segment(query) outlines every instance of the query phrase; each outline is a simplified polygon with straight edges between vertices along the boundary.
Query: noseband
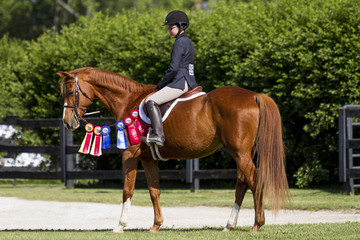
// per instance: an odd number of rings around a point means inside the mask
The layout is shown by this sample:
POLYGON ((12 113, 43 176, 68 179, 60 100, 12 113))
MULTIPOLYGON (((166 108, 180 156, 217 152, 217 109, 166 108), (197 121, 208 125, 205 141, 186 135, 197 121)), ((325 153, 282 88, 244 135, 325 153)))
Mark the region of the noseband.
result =
POLYGON ((75 83, 75 104, 71 106, 65 105, 64 104, 64 108, 72 108, 76 119, 79 123, 79 119, 85 121, 83 122, 88 122, 83 118, 82 118, 78 111, 78 109, 79 109, 85 113, 86 111, 85 109, 79 106, 79 92, 84 96, 91 101, 91 103, 93 102, 90 98, 81 88, 78 82, 78 79, 77 74, 74 74, 75 78, 75 80, 65 82, 65 85, 71 83, 75 83))

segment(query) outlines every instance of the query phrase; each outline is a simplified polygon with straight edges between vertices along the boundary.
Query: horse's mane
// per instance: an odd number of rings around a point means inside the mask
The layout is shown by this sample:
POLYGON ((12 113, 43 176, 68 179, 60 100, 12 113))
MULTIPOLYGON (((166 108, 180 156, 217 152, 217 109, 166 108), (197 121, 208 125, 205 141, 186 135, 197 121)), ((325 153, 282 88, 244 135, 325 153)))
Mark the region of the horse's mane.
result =
POLYGON ((70 72, 74 74, 83 73, 89 73, 89 77, 88 75, 89 80, 93 81, 95 85, 111 85, 121 87, 131 92, 138 92, 143 90, 146 85, 140 84, 136 82, 130 78, 116 73, 100 69, 89 67, 83 67, 85 68, 80 68, 72 71, 70 72))

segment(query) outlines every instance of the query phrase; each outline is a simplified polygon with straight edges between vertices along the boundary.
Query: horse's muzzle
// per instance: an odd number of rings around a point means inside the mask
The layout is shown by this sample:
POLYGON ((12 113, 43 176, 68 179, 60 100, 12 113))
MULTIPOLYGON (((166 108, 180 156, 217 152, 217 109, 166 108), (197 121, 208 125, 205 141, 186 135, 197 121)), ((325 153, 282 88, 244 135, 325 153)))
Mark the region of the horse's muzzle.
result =
POLYGON ((70 121, 65 120, 65 118, 63 119, 63 123, 66 129, 67 128, 69 130, 73 131, 77 129, 78 128, 79 128, 80 124, 79 120, 75 117, 72 117, 70 121))

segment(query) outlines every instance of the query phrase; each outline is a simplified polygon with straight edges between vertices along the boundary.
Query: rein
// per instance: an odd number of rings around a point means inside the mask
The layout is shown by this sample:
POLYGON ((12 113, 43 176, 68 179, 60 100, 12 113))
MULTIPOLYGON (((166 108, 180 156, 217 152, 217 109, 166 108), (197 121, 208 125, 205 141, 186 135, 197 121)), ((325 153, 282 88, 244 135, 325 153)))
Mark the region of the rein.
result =
POLYGON ((84 112, 84 116, 86 116, 100 113, 104 112, 104 110, 87 113, 85 109, 79 106, 79 96, 80 96, 79 92, 93 103, 93 102, 89 96, 82 90, 78 82, 78 79, 77 74, 73 74, 75 75, 75 80, 65 82, 64 84, 75 83, 75 104, 73 105, 67 106, 69 105, 64 105, 64 108, 72 108, 76 119, 79 121, 79 119, 85 122, 86 123, 88 123, 88 121, 81 116, 80 115, 78 111, 78 109, 84 112))

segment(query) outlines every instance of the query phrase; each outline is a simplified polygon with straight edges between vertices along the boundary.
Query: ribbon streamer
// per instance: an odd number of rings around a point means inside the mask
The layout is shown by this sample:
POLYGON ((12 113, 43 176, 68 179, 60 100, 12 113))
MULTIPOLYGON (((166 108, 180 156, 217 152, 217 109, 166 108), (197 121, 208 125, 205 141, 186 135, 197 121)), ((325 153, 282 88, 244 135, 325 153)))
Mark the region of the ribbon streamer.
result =
POLYGON ((101 148, 102 144, 101 128, 100 126, 96 126, 94 129, 95 138, 91 149, 90 154, 94 156, 101 156, 102 154, 101 148))
POLYGON ((136 129, 137 129, 140 136, 145 136, 147 134, 148 130, 148 129, 145 123, 139 117, 139 111, 136 109, 135 109, 131 111, 131 116, 133 119, 134 120, 136 129))
POLYGON ((131 117, 129 116, 128 116, 124 118, 124 122, 125 124, 128 128, 128 130, 130 142, 133 145, 135 145, 141 142, 140 138, 139 140, 139 135, 134 125, 133 126, 133 121, 131 117))
POLYGON ((117 134, 117 148, 122 149, 127 149, 128 147, 128 145, 124 130, 125 126, 123 121, 121 120, 120 120, 116 122, 115 126, 118 131, 117 134))
POLYGON ((90 123, 89 123, 85 125, 85 129, 87 133, 86 134, 83 140, 80 148, 78 152, 85 154, 89 154, 90 150, 90 145, 92 141, 93 135, 94 126, 90 123))
POLYGON ((110 135, 109 135, 111 131, 110 127, 108 126, 103 126, 101 129, 102 139, 103 137, 102 142, 102 149, 107 149, 111 147, 111 142, 110 135))

